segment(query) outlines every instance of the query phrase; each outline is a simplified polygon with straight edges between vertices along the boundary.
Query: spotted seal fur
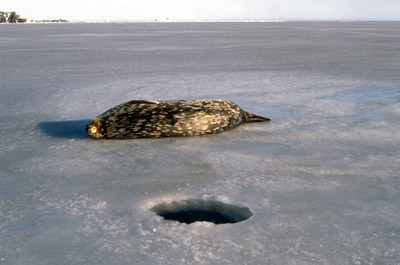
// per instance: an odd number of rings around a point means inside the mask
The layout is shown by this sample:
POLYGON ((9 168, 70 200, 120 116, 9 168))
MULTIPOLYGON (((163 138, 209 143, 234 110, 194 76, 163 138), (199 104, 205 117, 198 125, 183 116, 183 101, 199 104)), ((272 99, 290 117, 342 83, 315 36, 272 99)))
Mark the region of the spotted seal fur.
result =
POLYGON ((86 132, 92 138, 101 139, 152 138, 178 136, 189 136, 218 133, 232 129, 244 123, 253 122, 269 121, 270 119, 252 114, 242 110, 239 106, 230 101, 220 99, 210 100, 203 100, 152 101, 134 100, 127 102, 112 108, 88 122, 86 132))

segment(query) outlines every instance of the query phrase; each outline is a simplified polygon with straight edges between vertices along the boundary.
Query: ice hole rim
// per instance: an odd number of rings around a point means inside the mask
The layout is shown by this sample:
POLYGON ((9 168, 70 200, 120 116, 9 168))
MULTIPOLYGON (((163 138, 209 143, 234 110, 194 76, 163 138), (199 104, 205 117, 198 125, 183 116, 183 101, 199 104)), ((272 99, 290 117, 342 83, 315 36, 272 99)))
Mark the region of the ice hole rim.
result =
POLYGON ((229 204, 214 200, 189 199, 185 200, 168 202, 163 202, 154 206, 150 209, 158 215, 162 217, 166 220, 176 221, 182 223, 190 224, 196 222, 210 222, 216 224, 225 224, 242 222, 249 219, 253 214, 248 207, 229 204))

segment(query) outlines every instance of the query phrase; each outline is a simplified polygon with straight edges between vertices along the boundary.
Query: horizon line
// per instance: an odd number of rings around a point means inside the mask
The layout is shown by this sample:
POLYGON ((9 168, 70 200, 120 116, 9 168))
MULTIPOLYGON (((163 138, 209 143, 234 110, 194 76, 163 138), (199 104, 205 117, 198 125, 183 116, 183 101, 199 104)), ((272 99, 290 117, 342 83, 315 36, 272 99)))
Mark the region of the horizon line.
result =
POLYGON ((295 19, 233 19, 173 19, 158 19, 123 19, 119 20, 113 19, 81 19, 67 20, 72 23, 126 23, 142 23, 140 22, 149 23, 153 22, 158 23, 168 23, 203 22, 239 22, 275 22, 277 23, 282 22, 400 22, 400 19, 346 19, 309 19, 305 18, 295 19))

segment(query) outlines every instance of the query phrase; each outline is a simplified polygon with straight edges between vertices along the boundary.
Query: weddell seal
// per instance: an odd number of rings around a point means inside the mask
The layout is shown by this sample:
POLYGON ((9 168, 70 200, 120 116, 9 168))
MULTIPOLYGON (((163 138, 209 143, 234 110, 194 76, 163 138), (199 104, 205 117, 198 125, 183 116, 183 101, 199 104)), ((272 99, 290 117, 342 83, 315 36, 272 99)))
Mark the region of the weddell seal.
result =
POLYGON ((86 132, 91 138, 100 139, 152 138, 178 136, 189 136, 218 133, 232 129, 244 123, 253 122, 270 121, 270 119, 252 114, 242 110, 241 108, 232 102, 220 99, 212 100, 202 100, 153 101, 137 100, 133 100, 122 104, 112 108, 88 122, 86 132))

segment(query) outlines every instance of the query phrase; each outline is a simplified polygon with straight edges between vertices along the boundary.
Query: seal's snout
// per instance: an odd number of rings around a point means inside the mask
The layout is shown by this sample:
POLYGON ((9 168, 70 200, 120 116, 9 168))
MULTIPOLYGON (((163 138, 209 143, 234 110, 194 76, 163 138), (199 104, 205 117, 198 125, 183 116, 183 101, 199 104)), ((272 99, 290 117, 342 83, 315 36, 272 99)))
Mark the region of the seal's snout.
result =
POLYGON ((101 132, 101 123, 100 119, 96 118, 91 120, 90 120, 87 125, 86 130, 87 135, 91 137, 96 139, 103 138, 103 136, 101 132))
POLYGON ((246 116, 246 122, 263 122, 270 121, 270 119, 266 117, 259 116, 248 112, 245 112, 246 116))

